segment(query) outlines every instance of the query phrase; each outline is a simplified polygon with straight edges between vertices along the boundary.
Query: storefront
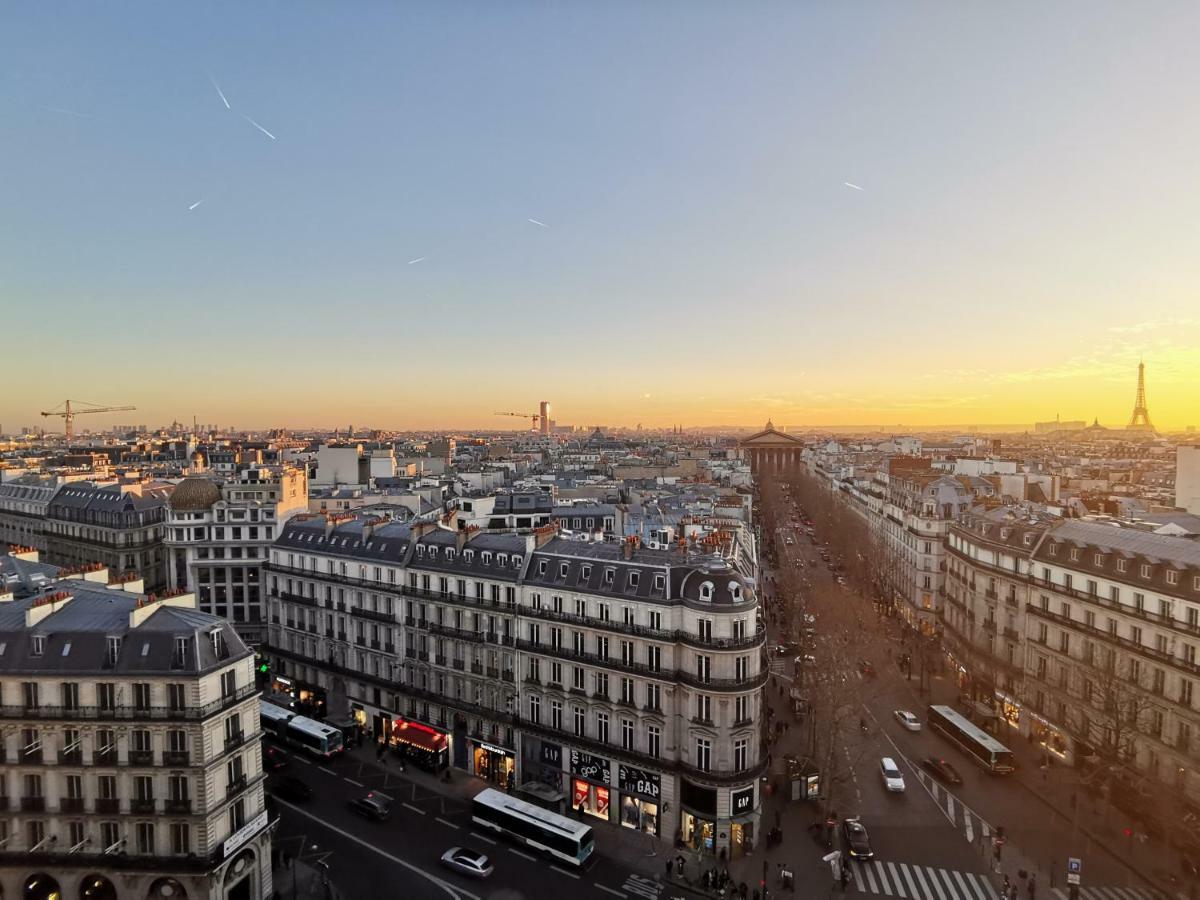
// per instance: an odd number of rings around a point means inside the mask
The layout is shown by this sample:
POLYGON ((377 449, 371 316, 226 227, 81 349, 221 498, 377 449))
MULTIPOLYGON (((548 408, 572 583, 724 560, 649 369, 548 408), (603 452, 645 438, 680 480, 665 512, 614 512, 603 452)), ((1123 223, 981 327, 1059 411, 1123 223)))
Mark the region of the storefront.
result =
POLYGON ((326 713, 326 693, 324 689, 287 676, 275 675, 270 687, 271 693, 285 695, 291 698, 291 708, 301 715, 317 719, 323 719, 326 713))
POLYGON ((432 772, 439 772, 447 766, 449 761, 449 736, 427 725, 397 716, 392 723, 389 743, 395 752, 422 768, 432 772))
POLYGON ((475 745, 473 752, 473 773, 495 785, 502 790, 512 790, 515 786, 515 760, 513 752, 490 744, 480 742, 475 745))
POLYGON ((659 822, 661 798, 661 777, 655 773, 622 764, 618 768, 618 785, 620 793, 620 822, 622 826, 654 835, 659 834, 659 822))
POLYGON ((694 850, 715 853, 717 830, 717 789, 693 784, 686 779, 680 779, 681 818, 680 822, 682 842, 694 850))
POLYGON ((996 691, 995 695, 998 709, 1001 720, 1014 730, 1019 730, 1022 707, 1018 701, 1000 691, 996 691))
POLYGON ((754 845, 754 826, 753 822, 754 800, 754 785, 730 793, 730 858, 737 858, 750 852, 754 845))
MULTIPOLYGON (((1073 747, 1071 739, 1060 729, 1048 720, 1031 711, 1027 711, 1028 718, 1030 725, 1030 736, 1032 740, 1057 759, 1069 765, 1074 765, 1076 754, 1072 752, 1073 747)), ((1082 751, 1080 755, 1088 755, 1082 751)))
POLYGON ((610 767, 607 759, 571 749, 570 753, 571 773, 571 808, 575 811, 581 811, 597 818, 606 820, 610 819, 610 803, 611 799, 610 780, 610 767))

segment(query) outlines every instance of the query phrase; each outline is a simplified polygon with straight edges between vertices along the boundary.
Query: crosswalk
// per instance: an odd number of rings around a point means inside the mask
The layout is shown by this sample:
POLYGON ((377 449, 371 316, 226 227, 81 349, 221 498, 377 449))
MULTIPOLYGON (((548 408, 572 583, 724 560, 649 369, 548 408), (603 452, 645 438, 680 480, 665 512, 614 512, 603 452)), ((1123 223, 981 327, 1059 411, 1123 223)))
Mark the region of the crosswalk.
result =
POLYGON ((935 867, 876 860, 854 866, 855 879, 853 889, 860 893, 883 895, 914 900, 1000 900, 998 892, 984 875, 935 867))
MULTIPOLYGON (((1081 900, 1167 900, 1161 892, 1148 888, 1138 888, 1134 887, 1122 888, 1115 887, 1081 886, 1078 895, 1081 900)), ((1064 888, 1056 888, 1050 893, 1055 900, 1068 900, 1069 895, 1064 888)))

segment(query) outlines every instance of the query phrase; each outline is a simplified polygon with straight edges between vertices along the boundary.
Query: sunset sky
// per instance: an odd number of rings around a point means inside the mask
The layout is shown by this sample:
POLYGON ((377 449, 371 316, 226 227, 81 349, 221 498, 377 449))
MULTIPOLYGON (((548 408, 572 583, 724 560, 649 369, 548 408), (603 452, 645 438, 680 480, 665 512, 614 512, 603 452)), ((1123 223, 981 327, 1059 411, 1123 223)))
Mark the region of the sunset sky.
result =
POLYGON ((6 4, 0 12, 0 299, 6 354, 0 417, 4 430, 47 422, 36 415, 67 398, 138 405, 138 412, 79 419, 78 428, 190 418, 245 427, 325 425, 415 428, 513 427, 494 410, 532 411, 547 398, 559 422, 662 425, 1026 423, 1056 416, 1124 426, 1133 404, 1138 358, 1145 358, 1151 416, 1164 429, 1200 422, 1200 6, 1194 3, 1105 3, 497 2, 6 4))

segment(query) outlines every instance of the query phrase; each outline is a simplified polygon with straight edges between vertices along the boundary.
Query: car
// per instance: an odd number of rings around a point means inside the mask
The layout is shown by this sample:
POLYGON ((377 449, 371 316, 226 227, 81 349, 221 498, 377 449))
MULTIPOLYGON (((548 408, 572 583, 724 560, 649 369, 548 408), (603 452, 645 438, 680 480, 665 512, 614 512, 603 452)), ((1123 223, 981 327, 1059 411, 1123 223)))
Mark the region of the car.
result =
POLYGON ((897 709, 893 714, 895 718, 905 729, 913 732, 917 732, 921 731, 921 724, 916 715, 909 711, 897 709))
POLYGON ((890 792, 904 792, 906 788, 902 773, 901 772, 893 759, 889 757, 883 757, 880 762, 880 772, 886 789, 890 792))
POLYGON ((922 762, 922 767, 940 781, 953 785, 963 784, 963 779, 954 766, 944 759, 932 757, 927 757, 922 762))
POLYGON ((845 853, 853 859, 866 860, 872 859, 874 855, 867 830, 858 818, 847 818, 842 821, 841 829, 843 848, 845 853))
POLYGON ((285 752, 272 745, 264 743, 262 751, 262 769, 270 771, 276 771, 287 767, 289 761, 285 752))
POLYGON ((364 817, 377 821, 384 821, 390 818, 390 804, 386 799, 374 792, 370 792, 366 796, 349 799, 348 804, 351 810, 364 817))
POLYGON ((280 798, 294 802, 304 802, 313 796, 312 788, 305 782, 295 776, 285 775, 273 775, 268 782, 268 791, 280 798))
POLYGON ((817 664, 816 658, 811 655, 800 655, 795 657, 794 662, 796 666, 802 666, 815 667, 817 664))
POLYGON ((788 537, 784 543, 788 546, 792 546, 796 543, 792 537, 788 537))
POLYGON ((465 875, 480 879, 490 876, 494 869, 487 856, 477 851, 460 847, 451 847, 441 857, 441 861, 444 866, 465 875))

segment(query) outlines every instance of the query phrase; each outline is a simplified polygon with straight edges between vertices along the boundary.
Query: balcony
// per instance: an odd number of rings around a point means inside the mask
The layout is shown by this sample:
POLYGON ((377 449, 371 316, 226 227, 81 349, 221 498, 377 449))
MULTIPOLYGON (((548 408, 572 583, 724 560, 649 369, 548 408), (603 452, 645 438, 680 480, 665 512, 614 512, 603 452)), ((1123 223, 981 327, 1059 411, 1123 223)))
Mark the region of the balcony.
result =
POLYGON ((244 791, 248 782, 245 774, 239 776, 229 783, 227 787, 226 794, 227 798, 231 798, 244 791))
POLYGON ((117 814, 121 813, 120 804, 119 798, 98 798, 95 802, 95 810, 97 813, 112 814, 117 814))
POLYGON ((691 718, 692 724, 707 727, 714 727, 714 721, 710 718, 695 716, 691 718))
POLYGON ((985 591, 985 597, 994 601, 999 599, 997 591, 993 588, 988 587, 985 591))
POLYGON ((1003 630, 1004 637, 1013 641, 1019 641, 1020 636, 1017 630, 1006 626, 1003 630))
POLYGON ((164 812, 170 814, 190 814, 192 810, 192 804, 190 798, 183 798, 179 799, 170 799, 164 802, 164 812))
POLYGON ((436 654, 434 660, 435 664, 441 666, 445 666, 447 663, 447 656, 440 654, 436 654))
POLYGON ((156 808, 156 802, 154 798, 135 798, 130 801, 130 813, 147 815, 155 813, 156 808))
POLYGON ((152 766, 154 763, 154 754, 152 750, 137 750, 131 749, 128 754, 128 761, 130 765, 137 766, 152 766))
POLYGON ((85 804, 84 798, 78 797, 68 797, 60 799, 60 811, 66 813, 80 813, 84 812, 85 804))
POLYGON ((78 747, 68 750, 59 750, 57 756, 59 765, 82 765, 83 759, 82 749, 78 747))
POLYGON ((42 747, 40 746, 30 749, 23 749, 19 751, 18 756, 19 764, 42 764, 44 755, 42 747))
POLYGON ((254 685, 246 685, 239 688, 232 694, 201 706, 191 706, 181 709, 168 706, 157 707, 135 706, 51 706, 45 705, 33 708, 22 706, 0 706, 0 718, 21 720, 28 719, 79 721, 111 721, 134 720, 189 721, 203 720, 258 695, 259 691, 254 685))
POLYGON ((465 660, 456 658, 452 661, 452 665, 454 669, 461 671, 465 670, 465 660))
POLYGON ((118 751, 114 745, 105 750, 98 750, 93 753, 92 758, 92 765, 97 766, 115 766, 119 764, 118 751))
POLYGON ((244 732, 240 730, 236 732, 226 734, 224 744, 226 753, 241 745, 244 741, 244 732))
POLYGON ((980 624, 983 629, 992 633, 995 633, 997 629, 997 623, 995 619, 989 618, 985 618, 980 624))
POLYGON ((183 751, 168 751, 163 752, 163 765, 171 767, 185 767, 190 765, 190 752, 185 750, 183 751))
POLYGON ((484 668, 482 664, 478 662, 472 662, 470 668, 471 673, 473 674, 482 676, 484 672, 484 668))
POLYGON ((21 810, 24 812, 45 812, 45 797, 21 797, 21 810))

